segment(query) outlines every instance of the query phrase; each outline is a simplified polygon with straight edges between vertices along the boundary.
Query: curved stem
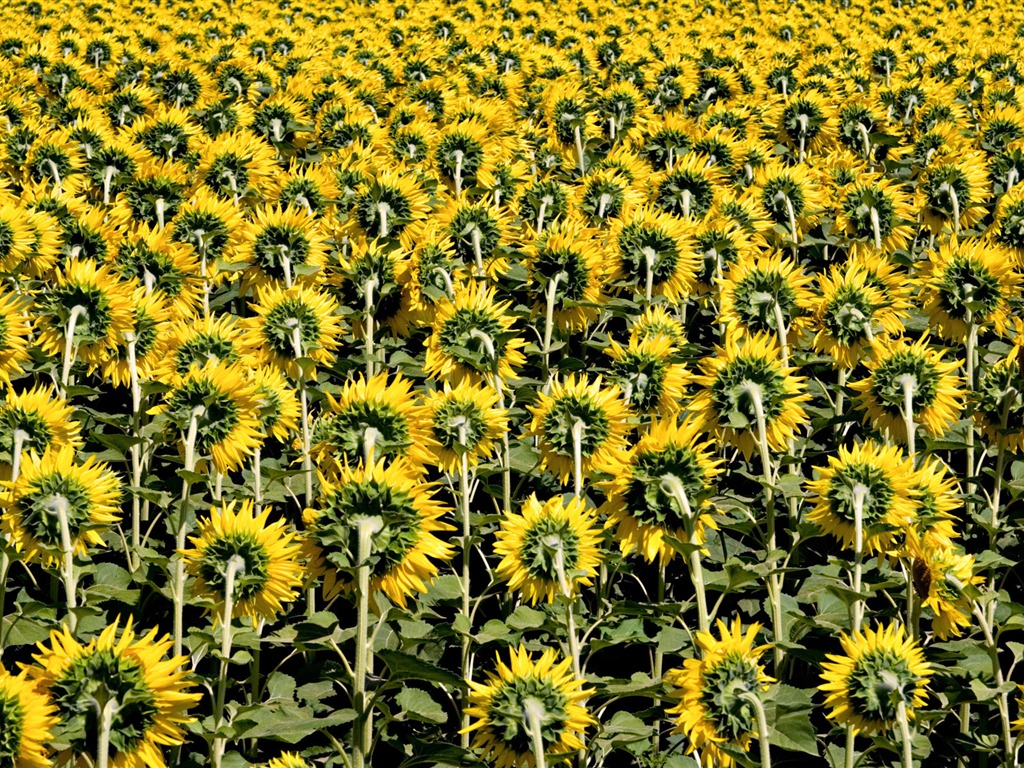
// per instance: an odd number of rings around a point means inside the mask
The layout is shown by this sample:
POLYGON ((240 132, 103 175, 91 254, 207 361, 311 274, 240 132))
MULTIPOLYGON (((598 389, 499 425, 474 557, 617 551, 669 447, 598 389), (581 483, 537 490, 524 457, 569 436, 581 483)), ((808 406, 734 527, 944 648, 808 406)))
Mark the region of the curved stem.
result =
POLYGON ((904 402, 902 410, 907 437, 908 453, 913 462, 916 454, 915 439, 916 428, 914 420, 913 407, 913 399, 917 384, 916 377, 911 374, 904 374, 899 378, 899 382, 902 388, 904 396, 904 402))
POLYGON ((901 734, 902 748, 902 762, 903 768, 913 768, 912 738, 909 723, 909 719, 905 703, 901 698, 897 706, 897 719, 901 734))
POLYGON ((377 287, 378 281, 376 277, 372 277, 364 283, 364 331, 366 350, 366 375, 367 381, 374 376, 375 369, 374 328, 374 291, 377 287))
POLYGON ((536 698, 530 697, 524 701, 524 709, 523 713, 525 724, 531 739, 535 768, 546 768, 546 757, 542 734, 543 720, 546 713, 543 703, 536 698))
POLYGON ((102 706, 99 712, 97 736, 96 768, 109 768, 110 739, 114 714, 118 708, 116 700, 110 697, 102 706))
POLYGON ((760 758, 761 768, 770 768, 771 764, 770 751, 770 738, 766 715, 763 705, 756 693, 750 691, 746 691, 740 694, 740 698, 750 703, 754 710, 758 731, 758 738, 760 750, 760 758))
POLYGON ((65 342, 61 380, 62 389, 65 396, 69 381, 71 367, 74 357, 74 348, 75 350, 74 338, 76 327, 79 319, 87 315, 88 309, 81 305, 75 305, 71 310, 67 323, 65 331, 65 342))

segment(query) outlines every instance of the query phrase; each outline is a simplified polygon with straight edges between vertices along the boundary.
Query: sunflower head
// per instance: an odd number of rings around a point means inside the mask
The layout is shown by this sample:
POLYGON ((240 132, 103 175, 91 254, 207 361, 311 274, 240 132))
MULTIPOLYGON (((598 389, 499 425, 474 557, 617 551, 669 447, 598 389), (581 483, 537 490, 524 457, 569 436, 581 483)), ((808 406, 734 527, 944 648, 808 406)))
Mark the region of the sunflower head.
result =
POLYGON ((761 656, 771 646, 754 646, 755 640, 761 628, 759 624, 752 624, 745 631, 738 617, 730 626, 719 620, 717 624, 719 636, 704 632, 697 633, 696 641, 703 654, 701 659, 686 659, 683 667, 671 670, 666 675, 666 680, 673 689, 672 696, 680 702, 665 712, 676 716, 675 733, 685 734, 689 739, 688 752, 700 750, 710 764, 727 768, 735 763, 723 747, 746 752, 757 733, 754 705, 747 697, 760 695, 772 681, 758 662, 761 656))
POLYGON ((932 672, 917 641, 908 637, 902 624, 893 624, 840 637, 843 654, 828 654, 828 661, 823 665, 822 684, 818 688, 826 693, 827 716, 838 724, 851 726, 857 733, 871 734, 883 731, 896 724, 900 705, 906 708, 908 717, 913 717, 915 710, 924 705, 927 696, 926 687, 932 672))
POLYGON ((284 610, 284 605, 295 600, 303 581, 304 569, 300 558, 302 547, 281 519, 271 522, 269 507, 258 514, 251 499, 238 504, 231 502, 220 508, 212 508, 209 517, 198 522, 198 535, 189 539, 195 548, 182 553, 189 573, 197 578, 196 591, 213 599, 223 610, 229 581, 232 586, 232 617, 247 616, 255 623, 260 620, 271 621, 284 610))
POLYGON ((184 667, 187 657, 164 658, 174 643, 168 635, 160 639, 156 628, 143 636, 136 636, 130 618, 120 633, 118 619, 84 647, 67 628, 51 632, 49 645, 39 644, 40 653, 34 657, 35 665, 28 668, 28 675, 34 682, 48 690, 56 709, 62 741, 71 748, 64 756, 87 756, 95 762, 96 736, 100 709, 110 704, 113 709, 110 746, 111 764, 130 768, 164 765, 161 747, 183 744, 185 737, 183 726, 194 721, 186 712, 200 700, 201 695, 189 692, 184 667))
POLYGON ((533 739, 537 728, 546 754, 551 755, 569 754, 583 747, 582 736, 586 728, 595 723, 582 702, 594 692, 584 687, 586 681, 574 678, 570 669, 571 659, 559 660, 555 651, 549 648, 537 659, 532 658, 524 646, 510 651, 510 664, 498 660, 496 673, 488 673, 485 683, 467 681, 470 687, 470 706, 464 710, 472 721, 466 730, 473 732, 473 746, 498 768, 529 768, 535 765, 533 753, 533 739))
POLYGON ((498 397, 494 390, 464 381, 453 387, 447 382, 442 390, 435 390, 428 395, 424 414, 427 425, 438 447, 435 452, 437 465, 446 472, 454 473, 459 471, 462 457, 466 457, 468 466, 475 466, 481 458, 487 458, 493 454, 496 444, 508 431, 507 412, 497 407, 498 397))
POLYGON ((258 290, 258 300, 252 307, 255 314, 248 326, 249 343, 266 364, 276 367, 294 380, 315 378, 317 365, 329 366, 334 360, 334 352, 338 346, 337 337, 342 335, 337 302, 331 295, 316 289, 297 285, 287 288, 273 284, 266 284, 258 290))
POLYGON ((600 547, 600 531, 595 512, 587 509, 582 499, 574 497, 565 502, 562 497, 554 497, 543 504, 533 494, 525 501, 520 514, 507 513, 496 536, 495 552, 503 557, 496 569, 497 576, 507 581, 510 589, 519 592, 534 605, 542 599, 552 603, 558 595, 573 599, 581 586, 590 586, 603 556, 600 547))
POLYGON ((12 485, 4 507, 3 526, 13 545, 29 561, 39 558, 49 567, 58 563, 65 552, 64 529, 66 524, 72 552, 86 554, 89 545, 99 546, 103 544, 102 533, 119 520, 120 484, 116 476, 104 465, 90 457, 80 464, 75 462, 75 449, 69 445, 59 449, 47 449, 41 456, 31 452, 23 463, 19 477, 12 485))
POLYGON ((27 679, 25 671, 16 676, 9 673, 0 664, 0 721, 3 725, 3 732, 0 736, 0 763, 18 768, 48 768, 52 765, 47 744, 53 740, 53 730, 57 723, 54 708, 47 694, 41 691, 27 679))
POLYGON ((400 458, 386 465, 384 461, 363 467, 341 466, 333 479, 321 474, 322 499, 316 508, 307 509, 304 515, 308 538, 313 546, 312 568, 327 575, 324 585, 328 594, 335 594, 350 584, 350 577, 358 566, 359 540, 364 530, 370 533, 369 559, 371 592, 382 591, 393 601, 404 608, 410 597, 425 591, 438 572, 436 561, 447 561, 454 555, 454 548, 435 535, 454 529, 440 519, 450 511, 433 497, 434 488, 422 480, 417 469, 400 458))
POLYGON ((575 453, 578 444, 581 471, 584 477, 592 470, 613 471, 619 461, 619 452, 624 446, 628 425, 626 421, 629 409, 618 386, 603 386, 600 377, 592 381, 572 374, 564 380, 554 382, 549 393, 539 393, 537 405, 527 406, 533 417, 526 435, 539 437, 542 466, 556 473, 564 485, 575 473, 575 453))
POLYGON ((625 349, 613 341, 607 351, 612 359, 611 374, 623 390, 627 404, 637 414, 666 416, 677 412, 682 406, 683 390, 690 377, 683 365, 675 361, 675 347, 667 336, 657 336, 640 342, 631 342, 625 349))

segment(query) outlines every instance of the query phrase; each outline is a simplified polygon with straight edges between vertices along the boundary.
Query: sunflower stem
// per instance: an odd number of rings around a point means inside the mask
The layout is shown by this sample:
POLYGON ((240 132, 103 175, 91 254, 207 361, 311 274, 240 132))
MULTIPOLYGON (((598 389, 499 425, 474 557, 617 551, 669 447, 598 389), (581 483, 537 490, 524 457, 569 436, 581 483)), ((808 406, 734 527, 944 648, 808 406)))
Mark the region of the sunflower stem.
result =
POLYGON ((52 512, 56 515, 59 525, 62 549, 63 577, 67 602, 68 622, 71 632, 75 631, 77 624, 77 617, 75 613, 77 606, 77 593, 76 576, 74 568, 74 545, 71 538, 69 518, 68 501, 63 495, 57 494, 52 499, 52 512))
POLYGON ((158 198, 155 202, 155 212, 157 217, 158 229, 163 230, 165 226, 165 213, 166 203, 163 198, 158 198))
POLYGON ((536 222, 536 234, 540 235, 543 231, 544 222, 547 204, 547 199, 542 199, 539 206, 536 222))
POLYGON ((856 595, 851 606, 851 632, 856 633, 860 632, 863 621, 864 609, 864 603, 861 597, 863 560, 864 530, 863 514, 865 501, 869 493, 868 487, 861 483, 856 483, 852 490, 855 534, 854 539, 854 562, 852 588, 856 595))
POLYGON ((782 366, 788 367, 790 350, 788 340, 788 330, 781 305, 777 297, 772 298, 773 309, 777 327, 777 332, 780 345, 782 366))
POLYGON ((391 209, 387 203, 382 201, 377 204, 379 219, 379 223, 378 238, 381 239, 387 238, 389 234, 389 229, 387 217, 391 209))
MULTIPOLYGON (((224 586, 224 601, 220 618, 221 624, 220 672, 218 679, 214 712, 213 717, 215 731, 219 731, 223 724, 223 715, 225 706, 228 675, 233 639, 232 623, 234 607, 235 580, 238 574, 245 571, 245 561, 238 555, 233 555, 227 562, 224 586)), ((213 768, 220 768, 227 740, 219 736, 214 738, 211 755, 213 768)))
MULTIPOLYGON (((989 656, 993 675, 998 689, 1003 689, 1005 681, 999 658, 999 650, 996 638, 992 630, 992 624, 986 616, 985 612, 977 602, 973 602, 972 609, 975 616, 978 620, 984 636, 986 650, 989 656)), ((1014 753, 1015 740, 1012 734, 1009 711, 1008 691, 1001 690, 997 702, 1001 724, 1005 765, 1017 765, 1014 753)))
MULTIPOLYGON (((845 403, 845 391, 849 373, 847 369, 844 368, 839 370, 838 375, 837 388, 837 392, 835 404, 835 417, 838 419, 843 415, 845 403)), ((840 425, 836 424, 836 429, 840 430, 840 425)))
POLYGON ((870 137, 867 128, 862 123, 858 122, 857 127, 861 137, 866 162, 870 164, 872 163, 870 137))
POLYGON ((65 341, 61 379, 62 395, 66 397, 66 393, 70 377, 70 372, 74 356, 75 349, 74 338, 76 327, 79 319, 86 316, 88 312, 87 307, 80 305, 75 305, 71 310, 67 323, 65 333, 65 341))
POLYGON ((904 402, 902 410, 907 437, 908 453, 912 461, 914 461, 916 453, 915 445, 916 433, 913 410, 913 401, 914 393, 917 387, 917 382, 916 377, 912 374, 904 374, 899 377, 898 382, 902 388, 904 396, 904 402))
MULTIPOLYGON (((173 623, 174 655, 177 659, 182 656, 183 642, 183 622, 185 575, 185 561, 181 554, 186 546, 186 521, 188 513, 191 483, 187 477, 183 481, 183 486, 178 519, 176 527, 176 556, 174 562, 172 591, 173 607, 173 623)), ((191 414, 189 426, 185 438, 185 469, 190 474, 195 472, 195 448, 198 432, 198 418, 205 413, 205 406, 196 406, 191 414)))
POLYGON ((560 536, 555 536, 553 543, 553 563, 559 582, 559 588, 565 601, 566 631, 574 675, 578 679, 582 679, 581 660, 579 641, 576 630, 573 606, 574 599, 571 586, 565 570, 564 545, 560 536))
POLYGON ((103 203, 105 206, 110 204, 110 194, 113 177, 117 170, 114 166, 106 166, 103 179, 103 203))
MULTIPOLYGON (((975 458, 974 421, 972 417, 968 421, 965 438, 966 446, 966 460, 965 485, 966 491, 964 503, 966 514, 965 518, 969 520, 972 518, 973 504, 972 498, 975 491, 974 475, 975 471, 975 458)), ((974 389, 978 332, 978 326, 973 321, 972 313, 969 309, 967 313, 966 358, 966 387, 969 398, 974 389)))
POLYGON ((905 703, 901 698, 897 705, 897 719, 901 734, 902 750, 902 762, 903 768, 913 768, 913 759, 912 738, 909 723, 909 718, 905 703))
POLYGON ((280 258, 284 279, 286 289, 290 289, 293 285, 293 279, 292 268, 287 246, 282 245, 280 248, 280 258))
MULTIPOLYGON (((304 494, 304 505, 308 507, 312 503, 313 491, 313 484, 312 465, 310 453, 311 449, 311 440, 309 424, 309 414, 308 391, 306 386, 304 372, 300 371, 298 383, 299 388, 302 424, 302 469, 305 482, 304 494)), ((300 327, 297 323, 291 328, 294 358, 298 361, 302 359, 304 355, 302 344, 300 327)))
POLYGON ((612 196, 608 193, 601 193, 598 203, 597 217, 602 220, 606 217, 604 216, 608 203, 612 201, 612 196))
POLYGON ((457 198, 461 197, 463 180, 462 179, 462 173, 464 158, 464 154, 462 150, 457 150, 453 153, 455 158, 454 179, 456 196, 457 198))
POLYGON ((543 719, 546 713, 544 703, 533 697, 528 697, 523 704, 523 713, 525 724, 531 738, 535 768, 546 768, 546 758, 542 727, 543 719))
MULTIPOLYGON (((460 459, 459 496, 461 509, 463 549, 462 556, 462 614, 470 620, 470 625, 462 642, 462 675, 464 680, 471 679, 470 660, 472 643, 471 636, 471 619, 470 606, 472 594, 470 585, 471 569, 472 536, 469 493, 470 483, 467 448, 468 438, 468 425, 462 422, 459 426, 459 443, 463 450, 460 459)), ((469 703, 468 690, 464 693, 461 739, 462 748, 469 749, 470 735, 466 729, 470 726, 470 719, 466 712, 469 703)))
POLYGON ((261 445, 257 445, 254 451, 252 462, 253 479, 254 489, 254 501, 257 514, 261 511, 263 499, 262 493, 261 458, 261 445))
POLYGON ((685 218, 689 218, 690 214, 692 194, 690 190, 684 189, 682 192, 682 203, 683 215, 685 218))
POLYGON ((874 240, 874 245, 876 250, 881 251, 882 247, 882 239, 879 213, 877 207, 871 205, 869 212, 872 228, 874 240))
POLYGON ((369 710, 366 692, 367 674, 370 654, 369 641, 370 558, 372 549, 372 536, 381 529, 381 521, 371 518, 357 519, 357 593, 358 601, 357 616, 355 674, 353 682, 353 706, 356 712, 357 720, 352 732, 353 744, 353 768, 365 768, 370 745, 369 734, 364 726, 369 718, 369 710))
MULTIPOLYGON (((142 480, 142 462, 140 436, 141 402, 141 391, 139 379, 136 352, 137 339, 134 332, 124 334, 127 345, 127 361, 129 369, 132 404, 132 437, 136 439, 131 446, 130 453, 132 472, 132 483, 135 488, 140 488, 142 480)), ((129 568, 134 572, 140 565, 141 533, 141 499, 138 492, 132 491, 132 513, 131 552, 127 553, 129 568)))
MULTIPOLYGON (((699 548, 694 546, 688 557, 691 578, 694 588, 698 611, 698 625, 701 632, 708 632, 710 628, 702 565, 699 548)), ((689 543, 694 544, 696 518, 689 501, 685 488, 679 478, 670 474, 662 477, 661 482, 661 490, 675 499, 686 523, 686 527, 689 543)), ((664 565, 662 564, 659 575, 660 579, 659 586, 664 592, 664 565)), ((661 679, 659 674, 655 679, 661 679)))
POLYGON ((109 768, 110 740, 114 714, 118 708, 115 698, 109 698, 99 709, 97 739, 96 768, 109 768))
POLYGON ((376 277, 371 277, 364 284, 364 327, 366 363, 366 376, 367 380, 373 377, 375 372, 374 325, 373 311, 374 307, 374 291, 379 283, 376 277))
POLYGON ((783 576, 774 572, 777 563, 773 554, 777 547, 774 493, 773 467, 768 443, 766 418, 764 411, 762 390, 756 382, 746 381, 743 388, 751 399, 755 413, 758 447, 762 462, 766 511, 766 521, 767 533, 766 550, 770 572, 767 578, 767 585, 772 608, 772 615, 774 639, 773 647, 776 675, 779 675, 784 653, 779 643, 783 640, 783 618, 781 600, 783 576))
POLYGON ((574 128, 574 139, 578 160, 578 164, 581 177, 586 176, 585 157, 582 138, 582 132, 580 126, 577 124, 574 128))
POLYGON ((567 278, 567 273, 563 270, 555 274, 548 282, 546 293, 546 301, 544 335, 543 354, 544 352, 545 370, 549 370, 550 367, 549 362, 550 350, 553 333, 554 317, 554 307, 557 296, 557 290, 559 282, 563 279, 567 278))
POLYGON ((797 249, 799 244, 799 237, 796 218, 794 205, 789 196, 783 193, 779 193, 782 197, 786 207, 794 249, 797 249))
POLYGON ((482 237, 481 232, 478 226, 474 226, 471 232, 471 240, 477 272, 480 277, 485 276, 485 271, 482 254, 482 237))
POLYGON ((760 760, 761 768, 770 768, 771 764, 770 751, 770 738, 765 709, 759 697, 753 691, 746 691, 740 694, 740 698, 750 703, 754 710, 758 733, 758 738, 760 750, 760 760))
POLYGON ((583 434, 587 424, 581 419, 577 418, 573 424, 571 430, 573 445, 573 463, 574 485, 574 495, 579 499, 582 494, 583 481, 582 460, 582 448, 583 434))
POLYGON ((657 255, 653 248, 649 246, 642 249, 646 259, 645 294, 645 301, 648 306, 651 304, 653 296, 654 273, 655 263, 657 259, 657 255))

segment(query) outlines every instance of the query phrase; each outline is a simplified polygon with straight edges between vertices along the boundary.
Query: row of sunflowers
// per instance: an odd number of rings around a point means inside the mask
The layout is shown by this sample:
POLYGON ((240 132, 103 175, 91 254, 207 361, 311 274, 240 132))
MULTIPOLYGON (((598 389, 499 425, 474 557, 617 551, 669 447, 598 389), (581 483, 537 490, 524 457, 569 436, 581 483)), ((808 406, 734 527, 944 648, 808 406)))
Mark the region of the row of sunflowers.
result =
POLYGON ((1003 0, 571 2, 480 0, 470 3, 110 0, 80 5, 12 0, 0 14, 0 768, 588 767, 1017 766, 1024 720, 1017 694, 1024 614, 1022 495, 1024 491, 1024 9, 1003 0))

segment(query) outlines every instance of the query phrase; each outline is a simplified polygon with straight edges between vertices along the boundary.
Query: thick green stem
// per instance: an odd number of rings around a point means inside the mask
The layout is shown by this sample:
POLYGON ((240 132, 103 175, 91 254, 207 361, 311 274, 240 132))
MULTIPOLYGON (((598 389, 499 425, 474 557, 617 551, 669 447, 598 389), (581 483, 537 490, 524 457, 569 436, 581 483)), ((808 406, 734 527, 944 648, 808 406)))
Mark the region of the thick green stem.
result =
POLYGON ((58 494, 53 499, 53 506, 51 511, 56 515, 58 521, 62 548, 62 577, 64 581, 67 605, 68 622, 71 633, 75 631, 77 624, 77 616, 75 612, 77 605, 77 590, 76 575, 74 565, 74 545, 70 531, 68 500, 63 496, 58 494))
POLYGON ((899 378, 899 382, 902 388, 904 396, 904 403, 902 409, 907 440, 908 453, 912 461, 915 459, 916 453, 915 442, 916 434, 916 429, 913 410, 913 399, 917 386, 917 382, 916 377, 912 374, 904 374, 899 378))
POLYGON ((578 419, 573 423, 572 430, 573 456, 574 482, 574 495, 579 499, 582 495, 583 480, 582 461, 582 447, 583 435, 586 425, 582 419, 578 419))
POLYGON ((110 739, 114 714, 118 708, 116 701, 112 697, 103 704, 99 711, 97 739, 96 768, 109 768, 110 739))
POLYGON ((357 551, 357 596, 358 600, 357 615, 355 677, 353 681, 353 704, 357 717, 352 733, 353 743, 352 748, 353 768, 366 768, 370 743, 369 734, 365 726, 369 718, 369 704, 366 692, 367 675, 372 651, 369 646, 370 559, 372 547, 372 536, 382 527, 379 519, 365 518, 357 521, 358 540, 357 551))
POLYGON ((851 606, 851 632, 856 633, 861 631, 864 613, 864 602, 861 596, 864 547, 864 523, 863 519, 864 503, 870 492, 867 486, 857 482, 853 489, 852 496, 854 515, 855 534, 854 543, 854 564, 852 580, 852 588, 856 595, 851 606))
POLYGON ((378 284, 377 277, 372 277, 364 283, 364 328, 366 363, 366 379, 368 380, 374 376, 375 370, 374 325, 374 291, 378 284))
POLYGON ((897 709, 897 719, 900 730, 902 746, 902 762, 903 768, 913 768, 913 761, 912 738, 909 723, 909 719, 905 703, 902 699, 898 702, 897 709))
MULTIPOLYGON (((223 724, 228 675, 233 639, 232 623, 234 607, 235 582, 237 575, 245 570, 245 561, 238 555, 234 555, 228 561, 225 577, 223 606, 220 618, 221 626, 220 670, 217 687, 213 716, 215 730, 219 731, 223 724)), ((214 738, 211 754, 213 768, 220 768, 227 741, 221 737, 214 738)))
MULTIPOLYGON (((966 457, 965 488, 966 492, 965 501, 966 518, 971 519, 973 505, 975 462, 975 431, 973 419, 968 419, 966 434, 966 457)), ((971 313, 968 313, 968 331, 966 341, 966 385, 969 396, 974 390, 975 374, 975 362, 978 332, 978 326, 971 320, 971 313)))
MULTIPOLYGON (((470 585, 471 571, 472 534, 470 512, 470 499, 469 495, 470 481, 468 463, 468 454, 464 453, 460 457, 459 495, 461 508, 463 549, 462 558, 462 614, 471 622, 471 614, 470 607, 472 594, 470 585)), ((469 680, 471 676, 470 663, 472 644, 471 634, 472 627, 468 626, 467 633, 463 636, 461 661, 463 680, 469 680)), ((467 689, 463 706, 461 742, 464 749, 469 749, 470 733, 465 730, 470 724, 470 717, 465 713, 469 702, 467 689)), ((462 425, 459 431, 460 444, 465 448, 467 427, 462 425)))
MULTIPOLYGON (((191 481, 187 477, 183 482, 183 487, 176 530, 176 552, 174 560, 172 583, 174 654, 176 658, 182 656, 184 628, 183 623, 185 576, 185 562, 180 553, 186 548, 186 526, 191 486, 191 481)), ((192 412, 188 429, 185 438, 185 468, 188 473, 194 473, 196 461, 195 451, 198 429, 198 418, 206 412, 204 406, 196 406, 192 412)))
MULTIPOLYGON (((984 636, 986 649, 990 659, 992 672, 997 688, 1003 689, 1005 681, 999 658, 999 649, 991 624, 986 615, 977 602, 972 605, 974 615, 978 620, 984 636)), ((1009 710, 1009 703, 1008 692, 1001 690, 997 700, 997 706, 1000 717, 1003 744, 1004 764, 1008 766, 1017 764, 1014 755, 1015 740, 1012 733, 1009 710)))
POLYGON ((754 710, 758 731, 758 739, 760 750, 760 758, 761 768, 770 768, 771 764, 770 751, 770 737, 765 710, 763 705, 756 693, 749 691, 740 694, 740 698, 750 703, 754 710))
POLYGON ((546 752, 542 736, 543 723, 546 713, 543 702, 531 696, 524 701, 523 717, 531 739, 535 768, 546 768, 546 752))
POLYGON ((74 359, 74 352, 75 348, 74 339, 77 323, 79 319, 87 315, 88 311, 86 307, 81 305, 76 305, 71 309, 65 332, 65 341, 61 379, 62 394, 66 396, 66 392, 69 384, 71 367, 74 359))

